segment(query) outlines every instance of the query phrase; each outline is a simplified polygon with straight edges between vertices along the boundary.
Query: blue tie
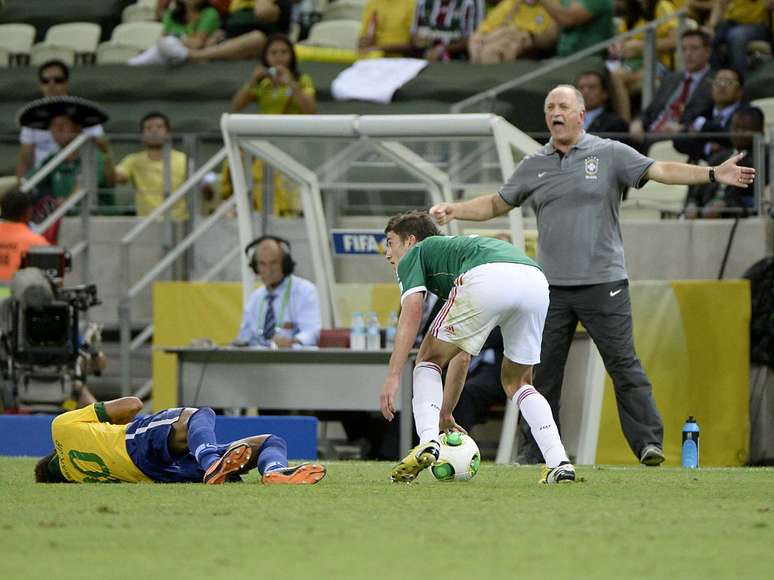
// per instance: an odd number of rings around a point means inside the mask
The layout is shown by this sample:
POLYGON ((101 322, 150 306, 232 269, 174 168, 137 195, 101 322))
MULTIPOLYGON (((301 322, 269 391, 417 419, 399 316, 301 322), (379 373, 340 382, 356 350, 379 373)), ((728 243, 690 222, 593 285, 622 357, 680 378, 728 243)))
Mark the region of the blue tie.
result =
POLYGON ((272 294, 267 294, 266 299, 266 311, 263 328, 263 338, 268 341, 272 338, 275 333, 276 320, 272 304, 276 296, 272 294))

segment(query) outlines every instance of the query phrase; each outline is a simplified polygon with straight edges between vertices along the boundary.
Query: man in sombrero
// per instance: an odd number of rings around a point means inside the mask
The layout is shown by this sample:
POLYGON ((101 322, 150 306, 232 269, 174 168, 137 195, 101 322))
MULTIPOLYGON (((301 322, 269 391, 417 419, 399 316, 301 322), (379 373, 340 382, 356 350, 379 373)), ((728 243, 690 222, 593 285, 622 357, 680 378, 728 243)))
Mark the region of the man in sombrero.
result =
MULTIPOLYGON (((23 106, 16 115, 19 126, 50 131, 55 142, 61 150, 69 144, 86 128, 105 123, 108 119, 107 115, 97 104, 82 98, 70 96, 40 98, 23 106)), ((33 217, 34 223, 40 223, 66 198, 76 191, 83 180, 80 152, 76 152, 67 158, 36 186, 36 201, 33 217)), ((108 142, 102 139, 94 139, 98 150, 96 156, 97 182, 99 187, 111 187, 115 181, 115 174, 108 142)), ((59 221, 42 234, 53 244, 57 244, 59 221)), ((43 167, 55 154, 52 154, 41 163, 43 167)))

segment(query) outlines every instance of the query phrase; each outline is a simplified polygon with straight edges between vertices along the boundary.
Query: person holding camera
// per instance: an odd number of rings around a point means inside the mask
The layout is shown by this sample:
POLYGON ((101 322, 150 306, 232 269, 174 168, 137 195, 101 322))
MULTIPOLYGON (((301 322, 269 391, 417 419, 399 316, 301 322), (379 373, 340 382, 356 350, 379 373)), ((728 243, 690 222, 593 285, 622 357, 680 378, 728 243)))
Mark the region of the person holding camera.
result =
POLYGON ((267 235, 259 237, 245 248, 251 269, 261 278, 264 286, 254 291, 248 299, 237 339, 234 344, 246 346, 262 346, 286 348, 297 346, 314 346, 318 342, 321 326, 319 299, 316 288, 312 282, 293 274, 295 265, 291 255, 290 244, 282 238, 267 235))
POLYGON ((313 114, 316 110, 315 89, 310 76, 299 73, 293 44, 286 36, 278 34, 269 37, 262 53, 261 64, 256 67, 247 82, 233 95, 231 109, 234 113, 242 111, 254 100, 262 114, 313 114))

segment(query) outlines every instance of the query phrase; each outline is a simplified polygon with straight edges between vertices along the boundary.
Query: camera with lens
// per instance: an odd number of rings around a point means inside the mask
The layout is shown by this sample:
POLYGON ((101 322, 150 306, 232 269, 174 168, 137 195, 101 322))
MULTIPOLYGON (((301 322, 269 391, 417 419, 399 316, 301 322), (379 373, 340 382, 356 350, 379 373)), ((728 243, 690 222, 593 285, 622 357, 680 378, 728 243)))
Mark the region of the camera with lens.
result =
POLYGON ((22 257, 21 267, 11 282, 11 295, 0 307, 0 335, 4 352, 3 379, 11 388, 6 387, 4 397, 6 404, 23 407, 24 402, 50 402, 56 405, 71 396, 74 387, 85 383, 86 362, 98 355, 101 341, 101 326, 94 324, 82 324, 80 315, 99 303, 96 286, 92 284, 70 287, 63 287, 64 274, 70 267, 70 253, 61 248, 52 246, 31 247, 22 257))

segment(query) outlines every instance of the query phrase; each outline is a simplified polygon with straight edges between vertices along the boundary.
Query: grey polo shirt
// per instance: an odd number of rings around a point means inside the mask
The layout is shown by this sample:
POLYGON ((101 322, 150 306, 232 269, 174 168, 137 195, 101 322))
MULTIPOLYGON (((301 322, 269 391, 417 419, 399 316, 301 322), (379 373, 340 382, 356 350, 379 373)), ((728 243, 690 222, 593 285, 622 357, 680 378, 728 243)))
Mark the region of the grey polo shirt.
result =
POLYGON ((654 161, 618 141, 598 137, 584 133, 581 140, 563 157, 550 142, 533 155, 525 157, 498 193, 510 206, 519 206, 529 200, 534 204, 538 228, 538 260, 550 284, 567 286, 604 283, 623 279, 627 277, 619 218, 619 210, 622 193, 628 187, 640 188, 646 182, 645 173, 654 161))

